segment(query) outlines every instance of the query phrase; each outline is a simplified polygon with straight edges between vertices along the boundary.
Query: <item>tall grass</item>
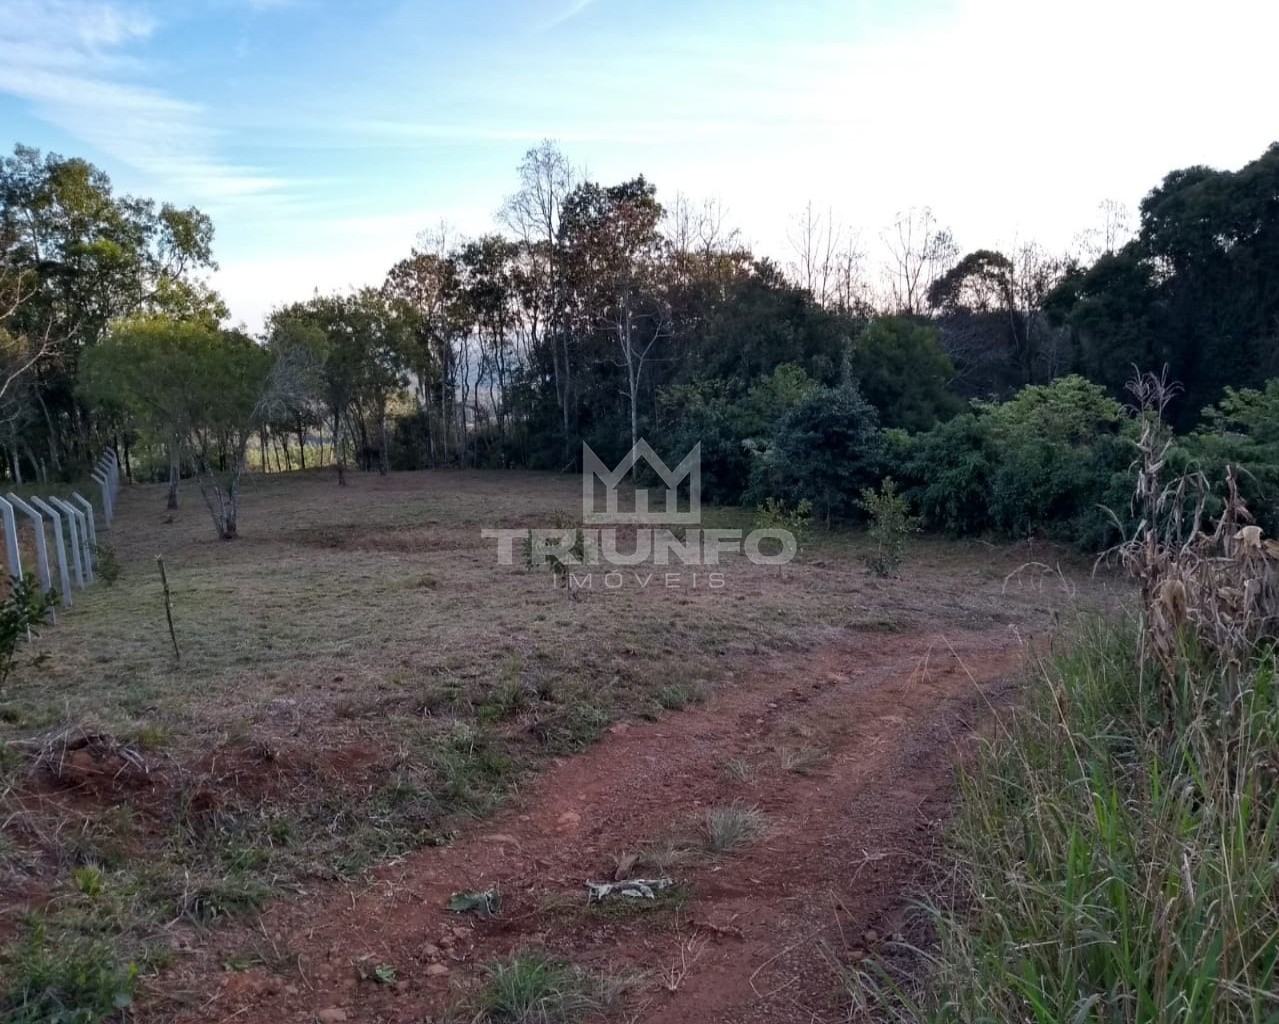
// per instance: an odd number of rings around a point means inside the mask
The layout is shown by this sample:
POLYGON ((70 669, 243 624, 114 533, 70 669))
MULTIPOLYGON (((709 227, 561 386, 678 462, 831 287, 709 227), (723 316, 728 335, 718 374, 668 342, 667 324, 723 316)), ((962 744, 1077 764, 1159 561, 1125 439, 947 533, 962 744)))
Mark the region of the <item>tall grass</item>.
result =
POLYGON ((927 954, 929 981, 911 990, 885 972, 858 974, 852 993, 899 1019, 945 1022, 1140 1022, 1144 1024, 1279 1023, 1279 693, 1275 636, 1279 629, 1279 547, 1261 537, 1228 469, 1224 496, 1215 499, 1201 473, 1163 481, 1171 443, 1160 415, 1173 391, 1161 378, 1145 377, 1131 386, 1140 402, 1132 536, 1116 549, 1117 559, 1141 585, 1141 614, 1130 622, 1094 622, 1062 653, 1043 661, 1025 707, 988 742, 961 776, 961 800, 952 838, 957 863, 948 905, 933 909, 938 945, 927 954))
POLYGON ((952 833, 958 865, 950 904, 936 911, 938 938, 927 995, 922 1001, 896 1000, 890 1011, 896 1017, 944 1022, 1271 1022, 1279 1020, 1279 705, 1274 652, 1259 653, 1243 678, 1227 683, 1212 665, 1188 652, 1175 679, 1141 669, 1135 628, 1095 624, 1072 650, 1041 665, 1042 680, 1024 712, 981 751, 963 775, 959 816, 952 833))

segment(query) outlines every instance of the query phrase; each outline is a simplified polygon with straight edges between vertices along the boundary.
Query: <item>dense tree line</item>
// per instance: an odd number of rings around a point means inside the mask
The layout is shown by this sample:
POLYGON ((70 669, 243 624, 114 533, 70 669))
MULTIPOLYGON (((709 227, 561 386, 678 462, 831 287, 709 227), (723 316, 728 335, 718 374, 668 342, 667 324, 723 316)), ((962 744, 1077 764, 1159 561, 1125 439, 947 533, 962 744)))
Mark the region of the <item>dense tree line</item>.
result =
POLYGON ((927 209, 902 213, 884 235, 885 275, 873 281, 847 237, 810 205, 795 222, 793 263, 785 267, 751 253, 724 224, 720 207, 679 199, 667 210, 644 176, 609 186, 582 179, 552 143, 529 151, 499 217, 502 230, 475 239, 427 236, 375 287, 313 298, 273 310, 258 340, 225 326, 226 310, 202 277, 212 266, 212 225, 203 214, 117 194, 93 166, 21 147, 0 165, 0 437, 11 476, 75 475, 97 447, 116 445, 137 475, 168 475, 174 504, 182 475, 195 474, 215 498, 252 458, 265 469, 334 465, 339 483, 353 466, 379 472, 435 466, 573 468, 583 441, 614 461, 641 435, 675 459, 701 442, 706 494, 724 502, 807 499, 828 519, 854 514, 859 488, 894 473, 930 525, 953 532, 1063 529, 1080 540, 1104 534, 1095 506, 1125 458, 1122 386, 1134 373, 1167 367, 1182 389, 1171 414, 1203 458, 1221 458, 1242 434, 1270 445, 1279 304, 1279 145, 1238 172, 1193 168, 1172 173, 1142 201, 1137 233, 1128 238, 1120 208, 1108 204, 1104 228, 1072 254, 1054 255, 1035 245, 963 252, 927 209))

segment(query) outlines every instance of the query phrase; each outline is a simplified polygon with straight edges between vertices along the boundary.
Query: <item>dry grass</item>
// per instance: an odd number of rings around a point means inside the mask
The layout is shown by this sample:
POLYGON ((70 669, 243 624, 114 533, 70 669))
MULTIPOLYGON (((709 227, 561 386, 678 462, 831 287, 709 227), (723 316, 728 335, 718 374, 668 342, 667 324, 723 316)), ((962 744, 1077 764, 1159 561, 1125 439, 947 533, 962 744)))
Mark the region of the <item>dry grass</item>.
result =
POLYGON ((766 819, 758 808, 739 803, 712 808, 704 813, 701 823, 701 833, 706 849, 715 854, 733 853, 761 837, 766 829, 766 819))
POLYGON ((1143 410, 1142 431, 1139 439, 1134 504, 1141 520, 1134 534, 1114 551, 1120 563, 1140 584, 1146 616, 1144 655, 1154 658, 1170 677, 1176 675, 1191 641, 1199 654, 1210 656, 1228 675, 1244 670, 1259 642, 1279 634, 1279 542, 1264 537, 1239 493, 1236 467, 1227 467, 1224 495, 1217 498, 1203 473, 1190 473, 1169 481, 1164 476, 1174 439, 1162 421, 1165 408, 1176 391, 1163 379, 1149 374, 1129 384, 1143 410))
MULTIPOLYGON (((921 540, 906 576, 890 582, 873 579, 859 566, 862 537, 821 536, 784 575, 729 558, 720 590, 689 569, 670 587, 663 576, 606 591, 600 582, 572 602, 546 573, 496 565, 496 547, 480 530, 543 526, 581 502, 578 478, 545 474, 444 471, 379 477, 354 474, 343 489, 326 472, 245 479, 239 540, 219 542, 193 487, 176 516, 165 512, 163 486, 126 487, 109 534, 122 570, 117 584, 77 593, 75 606, 28 648, 0 696, 0 813, 7 825, 0 851, 0 881, 6 891, 72 892, 72 869, 89 864, 103 871, 106 898, 54 900, 50 934, 117 936, 121 953, 150 943, 178 916, 207 923, 315 875, 350 874, 465 827, 468 817, 486 813, 543 757, 585 747, 616 717, 684 707, 769 655, 896 630, 1038 626, 1068 599, 1058 592, 1001 585, 1025 550, 921 540), (154 555, 165 556, 183 660, 173 663, 154 555), (69 754, 88 781, 71 789, 64 778, 69 754), (124 769, 137 786, 93 774, 124 769)), ((751 526, 747 512, 708 510, 707 527, 751 526)), ((0 926, 25 912, 17 901, 0 905, 0 926)))

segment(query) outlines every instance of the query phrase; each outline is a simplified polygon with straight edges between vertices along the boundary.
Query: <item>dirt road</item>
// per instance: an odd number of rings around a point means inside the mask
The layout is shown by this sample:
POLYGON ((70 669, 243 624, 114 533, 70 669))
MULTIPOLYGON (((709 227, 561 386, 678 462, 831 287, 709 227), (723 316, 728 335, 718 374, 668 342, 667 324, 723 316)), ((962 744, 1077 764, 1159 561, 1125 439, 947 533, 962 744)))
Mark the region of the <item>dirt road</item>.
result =
POLYGON ((1013 685, 1026 650, 1012 630, 920 636, 868 633, 798 658, 765 660, 720 689, 705 704, 649 722, 621 723, 591 749, 542 772, 496 816, 473 825, 449 847, 419 851, 358 886, 330 886, 271 906, 258 923, 224 928, 199 939, 142 997, 142 1020, 279 1022, 435 1020, 483 978, 483 964, 530 943, 596 971, 633 977, 622 1017, 643 1022, 823 1022, 844 1019, 836 997, 836 963, 856 960, 900 929, 903 901, 913 895, 951 798, 954 752, 1013 685), (766 820, 766 834, 735 854, 701 856, 670 868, 686 896, 675 906, 643 912, 586 908, 584 881, 612 878, 618 857, 672 837, 695 835, 699 814, 732 803, 759 807, 766 820), (494 887, 503 894, 501 913, 486 921, 445 910, 452 892, 494 887), (376 964, 394 968, 394 982, 372 978, 376 964))

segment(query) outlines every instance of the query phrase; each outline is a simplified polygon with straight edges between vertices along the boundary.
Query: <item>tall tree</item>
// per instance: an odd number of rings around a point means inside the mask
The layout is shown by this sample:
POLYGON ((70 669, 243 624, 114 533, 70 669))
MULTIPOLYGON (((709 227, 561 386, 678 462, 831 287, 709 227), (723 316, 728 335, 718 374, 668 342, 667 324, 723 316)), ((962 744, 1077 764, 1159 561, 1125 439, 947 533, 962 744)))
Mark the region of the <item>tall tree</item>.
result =
POLYGON ((658 285, 658 264, 662 250, 658 226, 664 213, 656 198, 656 188, 642 177, 607 188, 590 182, 579 186, 566 198, 560 232, 566 261, 566 317, 586 343, 601 336, 621 363, 628 402, 631 444, 638 442, 640 389, 646 364, 658 342, 669 334, 670 315, 658 285))

